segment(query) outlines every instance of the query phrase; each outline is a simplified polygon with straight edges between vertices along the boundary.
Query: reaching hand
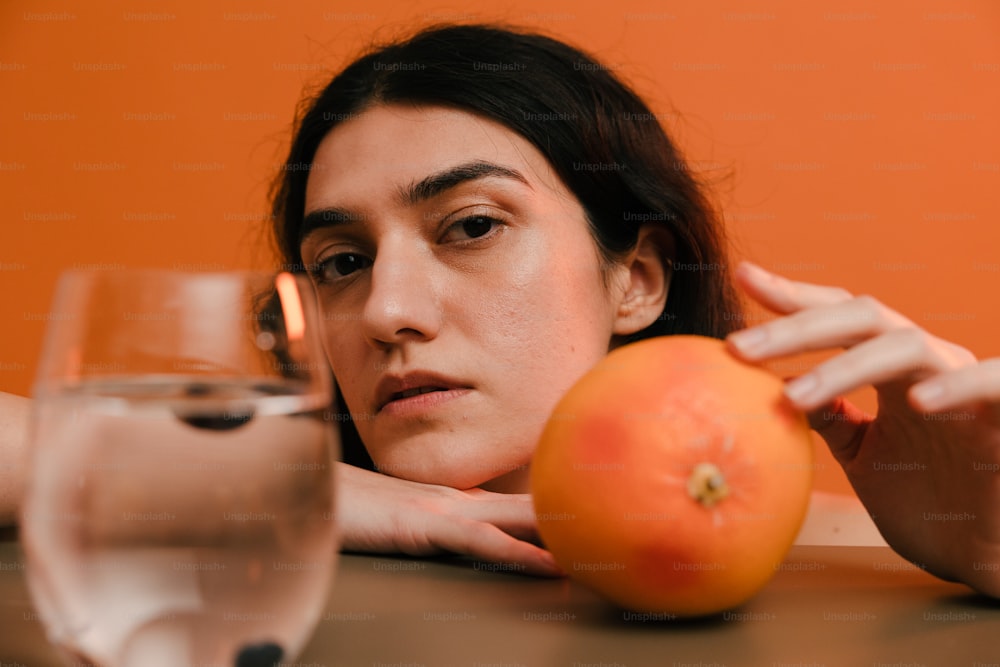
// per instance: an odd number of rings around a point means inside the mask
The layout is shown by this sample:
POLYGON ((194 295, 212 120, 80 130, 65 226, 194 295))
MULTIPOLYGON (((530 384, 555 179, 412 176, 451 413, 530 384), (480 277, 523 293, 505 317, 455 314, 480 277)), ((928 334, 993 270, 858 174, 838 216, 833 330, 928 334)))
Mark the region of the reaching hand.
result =
POLYGON ((888 543, 900 554, 942 578, 959 580, 988 595, 1000 595, 1000 359, 979 362, 970 351, 929 334, 911 321, 869 296, 854 296, 840 288, 814 285, 781 278, 747 262, 737 269, 737 281, 752 298, 783 317, 730 335, 732 349, 745 359, 756 361, 809 351, 837 348, 846 350, 785 385, 788 397, 807 413, 812 427, 824 438, 888 543), (877 415, 867 415, 840 396, 866 384, 877 390, 877 415))

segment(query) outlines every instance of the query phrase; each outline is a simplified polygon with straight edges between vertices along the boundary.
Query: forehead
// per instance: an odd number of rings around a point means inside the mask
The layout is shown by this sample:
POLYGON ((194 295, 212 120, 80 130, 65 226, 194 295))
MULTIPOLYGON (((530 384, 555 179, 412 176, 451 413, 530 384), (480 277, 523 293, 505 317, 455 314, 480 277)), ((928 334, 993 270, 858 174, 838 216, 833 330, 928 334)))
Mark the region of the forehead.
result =
POLYGON ((477 160, 505 165, 520 172, 533 184, 539 184, 565 196, 566 191, 545 157, 527 140, 502 124, 468 112, 435 106, 378 105, 338 125, 326 135, 318 147, 307 183, 306 197, 308 209, 331 204, 348 205, 359 196, 394 189, 456 164, 477 160))

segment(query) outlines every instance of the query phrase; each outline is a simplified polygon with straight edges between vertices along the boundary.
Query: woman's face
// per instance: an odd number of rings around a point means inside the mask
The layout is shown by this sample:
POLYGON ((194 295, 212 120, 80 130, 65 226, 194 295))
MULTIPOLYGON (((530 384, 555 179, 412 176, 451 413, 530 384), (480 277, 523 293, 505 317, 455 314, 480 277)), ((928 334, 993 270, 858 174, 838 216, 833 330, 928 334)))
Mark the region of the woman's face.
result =
POLYGON ((462 488, 478 486, 507 491, 526 491, 528 463, 548 415, 571 384, 608 352, 621 292, 614 268, 606 282, 600 257, 580 205, 531 143, 498 123, 448 107, 376 106, 336 127, 319 145, 308 181, 302 242, 302 260, 313 269, 322 311, 326 353, 361 437, 378 468, 393 476, 462 488))

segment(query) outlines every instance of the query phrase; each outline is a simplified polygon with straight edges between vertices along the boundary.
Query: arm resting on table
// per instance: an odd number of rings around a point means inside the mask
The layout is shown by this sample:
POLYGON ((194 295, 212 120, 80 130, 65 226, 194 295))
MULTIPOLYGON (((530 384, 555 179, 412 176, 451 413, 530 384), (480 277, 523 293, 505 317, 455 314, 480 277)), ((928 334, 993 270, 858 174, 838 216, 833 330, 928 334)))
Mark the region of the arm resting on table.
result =
POLYGON ((27 430, 30 399, 0 392, 0 526, 6 526, 15 524, 27 471, 27 430))

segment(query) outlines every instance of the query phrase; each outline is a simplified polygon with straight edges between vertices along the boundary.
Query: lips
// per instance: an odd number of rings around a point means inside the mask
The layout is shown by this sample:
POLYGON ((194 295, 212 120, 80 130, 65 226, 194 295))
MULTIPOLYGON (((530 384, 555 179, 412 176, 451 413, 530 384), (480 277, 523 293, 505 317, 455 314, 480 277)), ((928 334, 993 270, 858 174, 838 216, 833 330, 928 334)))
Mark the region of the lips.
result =
POLYGON ((397 400, 435 391, 443 391, 447 389, 443 387, 431 387, 425 386, 394 393, 390 398, 390 401, 397 400))
POLYGON ((415 397, 437 392, 458 393, 471 389, 471 385, 466 382, 428 371, 413 371, 403 374, 386 375, 378 383, 376 389, 376 412, 380 412, 390 404, 399 405, 405 401, 416 402, 415 397))

